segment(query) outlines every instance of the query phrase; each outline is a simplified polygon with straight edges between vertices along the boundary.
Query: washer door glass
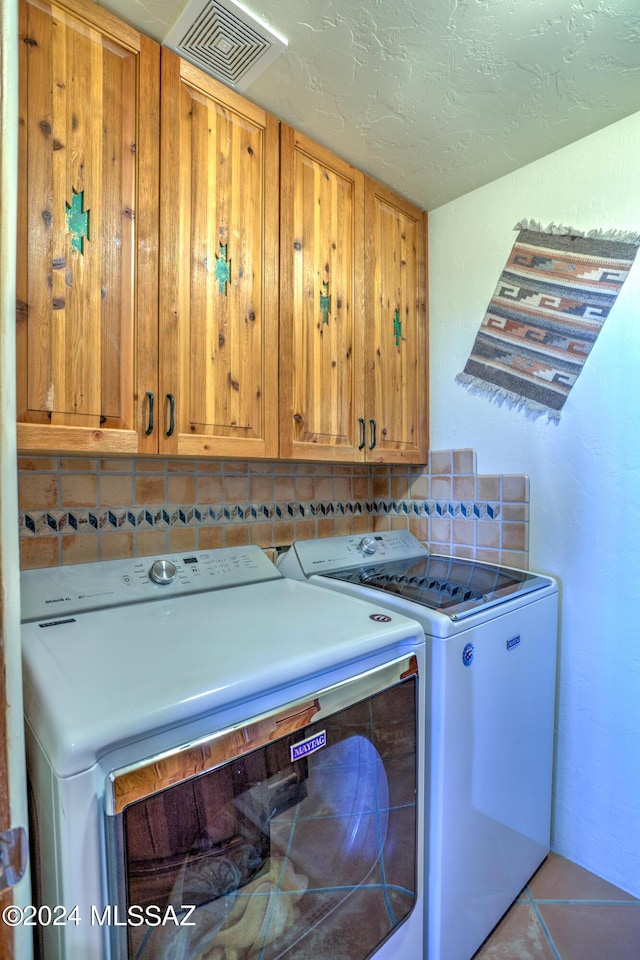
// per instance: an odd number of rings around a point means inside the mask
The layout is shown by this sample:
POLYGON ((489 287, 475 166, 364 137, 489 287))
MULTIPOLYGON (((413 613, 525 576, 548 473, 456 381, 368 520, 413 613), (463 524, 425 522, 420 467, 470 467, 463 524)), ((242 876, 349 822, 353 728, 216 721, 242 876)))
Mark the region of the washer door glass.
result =
POLYGON ((416 899, 416 702, 418 677, 405 674, 403 680, 335 712, 327 713, 322 695, 296 707, 299 726, 290 733, 291 719, 261 718, 232 734, 240 744, 261 728, 272 727, 270 741, 210 770, 127 804, 113 819, 119 835, 121 912, 127 910, 126 941, 121 933, 119 955, 138 960, 264 960, 336 957, 365 960, 411 912, 416 899))

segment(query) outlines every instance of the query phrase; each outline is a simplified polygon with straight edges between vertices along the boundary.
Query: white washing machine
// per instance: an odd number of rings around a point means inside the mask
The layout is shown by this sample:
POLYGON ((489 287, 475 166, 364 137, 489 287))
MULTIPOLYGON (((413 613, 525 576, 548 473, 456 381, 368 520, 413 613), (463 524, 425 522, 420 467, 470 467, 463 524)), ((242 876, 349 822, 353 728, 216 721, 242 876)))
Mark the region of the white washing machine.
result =
POLYGON ((343 594, 360 597, 420 620, 427 638, 427 661, 431 669, 429 806, 427 912, 428 960, 469 960, 549 852, 554 722, 557 628, 557 586, 551 578, 468 560, 433 555, 407 531, 296 542, 279 560, 278 568, 288 576, 327 586, 343 594))
POLYGON ((25 709, 39 956, 48 960, 299 960, 328 955, 358 960, 423 960, 425 690, 425 640, 419 624, 374 602, 338 596, 318 586, 286 580, 256 546, 177 555, 95 563, 26 572, 22 576, 25 709))

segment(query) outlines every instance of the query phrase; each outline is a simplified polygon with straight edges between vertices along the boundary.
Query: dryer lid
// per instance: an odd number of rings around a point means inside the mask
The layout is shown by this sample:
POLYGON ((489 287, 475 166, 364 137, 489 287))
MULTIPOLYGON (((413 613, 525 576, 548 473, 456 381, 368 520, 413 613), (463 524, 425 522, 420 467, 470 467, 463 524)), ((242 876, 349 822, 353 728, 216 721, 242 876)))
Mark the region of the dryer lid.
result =
POLYGON ((282 703, 282 689, 407 643, 412 646, 425 640, 420 625, 397 613, 380 619, 380 605, 333 593, 314 585, 280 578, 270 581, 49 618, 22 624, 22 638, 25 715, 57 775, 71 776, 89 768, 96 760, 116 747, 267 695, 282 703))

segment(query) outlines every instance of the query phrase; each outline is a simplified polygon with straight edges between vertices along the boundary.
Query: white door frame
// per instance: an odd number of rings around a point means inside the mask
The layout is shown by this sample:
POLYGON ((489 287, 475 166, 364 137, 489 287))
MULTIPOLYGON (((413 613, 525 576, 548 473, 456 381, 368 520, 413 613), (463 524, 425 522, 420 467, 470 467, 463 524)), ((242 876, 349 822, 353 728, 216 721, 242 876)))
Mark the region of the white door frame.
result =
MULTIPOLYGON (((0 789, 5 792, 4 819, 0 829, 27 827, 27 805, 21 673, 19 567, 15 376, 15 337, 17 185, 18 93, 18 0, 0 0, 0 321, 0 685, 6 697, 0 722, 0 789)), ((0 918, 0 955, 8 960, 32 960, 32 929, 19 926, 10 929, 0 918)), ((29 869, 22 880, 8 892, 16 906, 24 906, 31 901, 29 869)))

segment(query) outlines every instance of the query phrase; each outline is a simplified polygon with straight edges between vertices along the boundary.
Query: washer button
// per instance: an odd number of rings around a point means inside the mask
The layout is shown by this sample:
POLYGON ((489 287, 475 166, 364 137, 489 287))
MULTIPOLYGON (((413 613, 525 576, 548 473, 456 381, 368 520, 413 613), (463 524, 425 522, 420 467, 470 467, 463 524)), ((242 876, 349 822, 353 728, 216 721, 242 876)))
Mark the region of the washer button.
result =
POLYGON ((168 585, 174 580, 177 572, 175 564, 169 560, 157 560, 152 566, 148 575, 152 581, 160 585, 168 585))
POLYGON ((377 549, 377 545, 375 541, 372 537, 364 536, 360 541, 358 546, 361 553, 368 556, 374 554, 377 549))

